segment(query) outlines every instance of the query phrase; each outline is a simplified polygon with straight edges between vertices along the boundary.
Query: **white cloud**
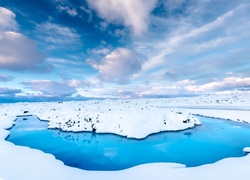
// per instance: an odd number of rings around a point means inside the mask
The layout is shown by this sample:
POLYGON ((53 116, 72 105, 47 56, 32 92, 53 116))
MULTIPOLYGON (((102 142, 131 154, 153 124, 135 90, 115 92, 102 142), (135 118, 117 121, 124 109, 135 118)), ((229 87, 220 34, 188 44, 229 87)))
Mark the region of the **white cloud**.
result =
POLYGON ((167 35, 166 39, 162 41, 156 42, 155 46, 157 50, 157 55, 150 58, 148 62, 147 61, 142 69, 147 70, 161 66, 166 62, 165 58, 166 56, 186 50, 189 54, 195 51, 198 52, 211 48, 217 47, 231 41, 232 37, 228 37, 228 35, 222 30, 221 36, 214 38, 213 34, 211 39, 204 36, 210 37, 212 32, 220 29, 223 25, 224 26, 229 19, 234 17, 234 14, 238 11, 240 11, 245 8, 243 5, 240 5, 234 9, 229 11, 222 15, 218 17, 213 21, 206 24, 200 27, 194 27, 193 25, 181 24, 184 22, 180 22, 180 26, 186 26, 186 28, 175 29, 167 35))
POLYGON ((184 3, 185 3, 186 0, 163 0, 164 5, 166 9, 167 9, 170 14, 173 13, 171 12, 177 9, 181 7, 180 6, 184 3))
POLYGON ((244 78, 236 77, 227 77, 229 78, 224 78, 224 79, 220 81, 216 81, 212 82, 202 85, 198 85, 186 86, 186 89, 193 92, 198 92, 200 93, 217 91, 236 90, 240 90, 246 88, 250 88, 250 78, 248 77, 244 78))
POLYGON ((130 29, 135 36, 139 36, 143 34, 142 33, 147 31, 149 22, 149 17, 151 12, 154 8, 156 6, 157 0, 146 0, 148 1, 142 0, 94 0, 96 1, 91 0, 87 0, 88 4, 89 4, 90 8, 94 9, 100 17, 109 23, 125 25, 124 26, 130 29))
POLYGON ((18 25, 15 19, 15 14, 9 10, 5 8, 0 7, 0 48, 0 69, 5 69, 15 71, 24 71, 24 70, 44 72, 44 71, 48 71, 51 67, 50 65, 44 63, 45 55, 39 51, 36 43, 20 33, 18 33, 18 25))
POLYGON ((134 52, 128 49, 124 48, 119 48, 108 54, 99 62, 97 62, 93 60, 88 60, 88 62, 91 66, 99 71, 99 76, 98 76, 102 81, 107 82, 114 82, 120 84, 124 84, 129 83, 132 76, 140 71, 143 63, 144 59, 141 55, 134 52))
POLYGON ((14 30, 14 31, 18 29, 18 25, 16 21, 15 20, 16 15, 11 11, 3 7, 0 7, 0 31, 13 30, 14 30))
POLYGON ((48 44, 44 45, 49 49, 54 49, 59 47, 60 45, 60 48, 65 48, 70 49, 80 46, 80 35, 74 29, 57 24, 56 24, 49 22, 44 22, 46 23, 38 24, 36 25, 37 37, 42 41, 44 41, 48 44))
POLYGON ((64 82, 53 81, 49 80, 34 80, 30 81, 26 81, 22 83, 22 84, 26 86, 26 88, 30 89, 33 91, 38 91, 42 93, 44 94, 42 95, 53 97, 67 96, 71 96, 72 94, 76 93, 76 89, 73 87, 64 82))
POLYGON ((182 80, 175 83, 182 86, 185 86, 190 85, 195 83, 196 82, 189 79, 184 79, 186 80, 182 80))
POLYGON ((71 8, 67 6, 58 5, 57 8, 60 12, 65 12, 69 14, 71 16, 77 16, 78 15, 77 11, 73 8, 71 8))
POLYGON ((95 56, 95 55, 99 56, 97 55, 106 55, 110 53, 110 49, 106 48, 93 48, 95 49, 90 49, 89 48, 88 53, 95 56))
POLYGON ((7 31, 5 32, 1 32, 0 35, 0 68, 9 70, 18 71, 28 70, 33 71, 47 71, 51 68, 48 64, 44 64, 43 62, 45 57, 43 53, 38 50, 36 43, 31 40, 23 35, 19 33, 15 32, 7 31))
MULTIPOLYGON (((154 77, 150 78, 146 78, 152 74, 158 74, 158 77, 166 72, 172 72, 164 77, 171 77, 171 73, 178 75, 178 80, 188 79, 195 82, 185 91, 196 93, 203 92, 201 88, 198 92, 195 86, 191 86, 197 83, 203 84, 214 81, 213 78, 218 78, 222 79, 228 76, 226 72, 232 72, 234 76, 245 77, 249 77, 250 68, 249 57, 250 21, 248 20, 250 9, 250 4, 238 2, 235 6, 231 6, 226 12, 222 11, 220 13, 212 11, 211 13, 217 13, 208 20, 204 20, 204 14, 197 15, 196 11, 197 16, 186 14, 187 17, 176 18, 176 24, 170 24, 167 17, 165 21, 169 26, 165 33, 159 32, 159 37, 152 39, 134 43, 134 49, 139 52, 145 52, 148 60, 143 65, 141 73, 138 76, 137 80, 147 79, 151 82, 160 81, 154 77), (198 20, 203 22, 196 24, 192 22, 198 20)), ((175 85, 185 87, 189 84, 177 84, 175 85)))
POLYGON ((42 92, 42 96, 51 97, 70 97, 77 94, 78 89, 83 89, 86 87, 95 87, 95 82, 86 81, 82 81, 74 79, 70 79, 70 80, 57 81, 49 80, 37 80, 25 81, 21 83, 27 88, 33 91, 33 93, 41 94, 42 92))
POLYGON ((118 98, 153 98, 173 96, 189 95, 209 93, 223 94, 226 93, 242 93, 242 94, 250 92, 250 78, 229 77, 213 83, 209 83, 201 85, 196 85, 196 82, 188 79, 169 84, 164 82, 158 82, 147 84, 135 84, 117 85, 112 87, 104 85, 105 86, 96 87, 89 89, 80 89, 79 92, 82 96, 91 97, 95 97, 118 98))
POLYGON ((137 95, 140 97, 152 97, 169 96, 178 95, 187 94, 187 91, 181 87, 175 86, 163 86, 159 85, 157 86, 153 86, 155 87, 150 86, 146 87, 140 89, 140 91, 137 95))

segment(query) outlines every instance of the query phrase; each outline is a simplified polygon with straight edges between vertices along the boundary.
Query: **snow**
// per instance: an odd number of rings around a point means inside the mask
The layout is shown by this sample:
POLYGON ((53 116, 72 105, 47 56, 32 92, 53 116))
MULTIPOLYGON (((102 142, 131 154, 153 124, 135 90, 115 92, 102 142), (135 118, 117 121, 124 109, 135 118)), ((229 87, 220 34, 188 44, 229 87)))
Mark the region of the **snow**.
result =
POLYGON ((16 110, 12 114, 20 116, 27 115, 34 115, 41 119, 50 121, 48 127, 51 128, 57 128, 66 131, 80 132, 81 131, 92 131, 100 133, 112 133, 127 137, 140 139, 144 138, 150 134, 165 131, 177 131, 195 127, 196 126, 201 124, 198 119, 189 113, 181 113, 177 112, 173 109, 168 109, 156 108, 155 106, 144 101, 136 100, 131 101, 117 100, 106 100, 102 101, 67 102, 33 103, 26 103, 6 104, 1 106, 0 113, 11 112, 11 108, 16 110))
POLYGON ((250 123, 250 111, 242 110, 225 110, 207 109, 184 109, 186 110, 181 110, 179 111, 185 112, 187 111, 193 114, 205 116, 209 117, 225 119, 235 121, 241 122, 250 123))
POLYGON ((243 150, 243 152, 248 153, 250 153, 250 147, 245 147, 243 150))
MULTIPOLYGON (((93 122, 97 132, 107 131, 130 137, 143 137, 154 132, 165 131, 164 125, 168 125, 168 130, 173 130, 189 128, 200 122, 188 112, 196 113, 200 110, 201 115, 217 116, 228 119, 234 119, 233 115, 242 121, 249 122, 245 115, 240 115, 250 109, 250 100, 249 96, 237 95, 239 96, 207 96, 184 98, 158 99, 125 101, 113 101, 109 100, 103 101, 74 102, 52 103, 26 103, 4 104, 0 105, 0 179, 12 180, 19 179, 58 179, 62 180, 73 179, 89 179, 93 180, 98 179, 155 179, 196 180, 225 179, 230 180, 237 179, 246 180, 250 179, 250 154, 239 158, 230 158, 224 159, 215 163, 196 167, 186 168, 184 165, 171 163, 157 163, 145 164, 120 171, 87 171, 66 166, 52 155, 44 153, 44 152, 26 147, 17 146, 5 140, 9 133, 8 128, 12 127, 16 115, 32 114, 44 119, 50 120, 50 126, 72 131, 82 130, 80 127, 85 126, 91 130, 91 126, 93 122), (76 117, 80 115, 80 126, 73 125, 67 128, 64 127, 70 118, 76 117), (90 117, 93 119, 91 124, 84 121, 90 117), (183 120, 187 120, 189 117, 191 123, 183 123, 183 120), (145 120, 145 117, 155 119, 151 120, 145 120), (97 124, 98 120, 104 123, 97 124), (205 112, 204 109, 211 110, 205 112), (216 114, 214 112, 224 112, 216 114), (122 128, 123 133, 119 132, 122 128), (141 128, 143 130, 136 132, 141 128), (176 110, 172 109, 177 106, 176 110), (145 130, 148 126, 150 129, 145 130), (119 111, 121 107, 124 109, 119 111), (118 120, 122 117, 123 120, 118 120), (25 113, 23 111, 30 111, 25 113), (108 121, 105 119, 109 117, 108 121), (139 126, 138 128, 132 126, 139 126), (88 115, 85 114, 86 110, 88 115)), ((249 150, 249 146, 243 150, 249 150)))
POLYGON ((239 94, 237 95, 208 95, 193 97, 171 98, 158 100, 155 104, 160 107, 165 108, 171 108, 175 107, 179 111, 184 113, 187 112, 192 114, 205 116, 209 117, 218 118, 241 122, 250 123, 250 94, 239 94))
POLYGON ((38 150, 31 149, 26 147, 16 146, 11 143, 4 141, 0 141, 0 178, 8 180, 25 179, 25 180, 40 179, 66 180, 73 179, 89 179, 93 180, 102 179, 119 179, 123 180, 130 179, 160 179, 191 180, 196 180, 204 179, 202 180, 221 179, 233 180, 235 179, 248 180, 250 176, 250 155, 239 158, 228 158, 212 164, 191 168, 186 168, 182 165, 169 163, 158 163, 146 164, 120 171, 87 171, 74 168, 63 165, 63 163, 55 159, 52 155, 46 154, 38 150))

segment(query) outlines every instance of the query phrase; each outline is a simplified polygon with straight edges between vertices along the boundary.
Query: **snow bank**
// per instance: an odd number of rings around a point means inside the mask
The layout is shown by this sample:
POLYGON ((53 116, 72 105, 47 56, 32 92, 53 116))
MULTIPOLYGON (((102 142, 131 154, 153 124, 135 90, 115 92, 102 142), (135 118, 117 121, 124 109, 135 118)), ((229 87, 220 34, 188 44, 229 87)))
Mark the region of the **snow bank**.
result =
POLYGON ((224 119, 228 120, 241 122, 250 123, 250 111, 244 110, 226 110, 208 109, 179 109, 179 111, 184 112, 193 113, 191 114, 199 115, 216 118, 224 119))
POLYGON ((250 147, 245 147, 243 150, 243 152, 248 153, 246 154, 250 153, 250 147))
POLYGON ((208 95, 193 97, 185 97, 175 98, 163 99, 155 100, 155 105, 158 104, 157 107, 168 108, 175 108, 179 110, 177 111, 183 112, 205 116, 209 117, 225 119, 235 121, 250 123, 250 94, 239 94, 237 95, 208 95))
POLYGON ((66 131, 80 132, 81 131, 89 131, 101 133, 112 133, 132 138, 144 138, 150 134, 165 131, 175 131, 187 129, 201 124, 199 120, 189 113, 179 113, 172 109, 167 109, 157 108, 153 105, 147 102, 138 100, 129 101, 117 100, 106 100, 102 101, 67 102, 34 103, 27 103, 5 104, 1 106, 0 113, 10 112, 12 108, 16 110, 8 114, 21 116, 28 115, 36 115, 39 119, 51 121, 47 124, 49 128, 57 128, 66 131))

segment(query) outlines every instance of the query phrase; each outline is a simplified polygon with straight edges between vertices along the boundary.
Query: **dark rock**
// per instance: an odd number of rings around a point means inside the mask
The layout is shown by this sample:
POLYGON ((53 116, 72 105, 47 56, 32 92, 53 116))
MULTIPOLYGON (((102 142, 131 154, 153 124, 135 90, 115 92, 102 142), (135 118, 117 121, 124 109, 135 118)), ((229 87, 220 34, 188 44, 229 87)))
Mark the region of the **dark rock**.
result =
POLYGON ((190 123, 190 119, 185 119, 187 120, 183 120, 183 123, 190 123))

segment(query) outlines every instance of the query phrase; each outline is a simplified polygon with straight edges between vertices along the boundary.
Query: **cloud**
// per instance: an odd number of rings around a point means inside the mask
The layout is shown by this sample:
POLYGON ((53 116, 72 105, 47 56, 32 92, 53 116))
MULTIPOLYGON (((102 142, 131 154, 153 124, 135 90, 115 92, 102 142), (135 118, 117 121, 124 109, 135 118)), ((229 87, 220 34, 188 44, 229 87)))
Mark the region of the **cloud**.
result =
POLYGON ((49 22, 44 22, 46 23, 38 24, 36 26, 36 31, 38 39, 42 42, 43 42, 47 43, 43 46, 48 49, 56 49, 59 47, 65 49, 74 49, 81 46, 80 35, 74 29, 64 26, 57 24, 56 24, 49 22))
POLYGON ((51 66, 47 64, 43 63, 45 56, 43 53, 38 50, 36 43, 25 36, 19 33, 10 31, 5 31, 7 32, 0 32, 0 69, 4 69, 14 71, 27 71, 25 70, 33 71, 46 72, 50 70, 51 66))
POLYGON ((76 3, 71 1, 72 0, 50 0, 51 2, 56 8, 59 13, 63 13, 62 12, 66 13, 71 16, 73 17, 78 15, 78 13, 75 7, 77 7, 76 3))
POLYGON ((74 94, 77 93, 77 88, 82 88, 90 86, 92 86, 92 83, 88 81, 81 81, 73 79, 69 80, 60 81, 44 80, 37 80, 25 81, 20 84, 23 84, 25 87, 26 88, 37 92, 39 96, 50 97, 54 98, 59 97, 70 97, 74 94))
POLYGON ((73 8, 71 8, 67 6, 58 5, 57 8, 60 12, 65 12, 71 16, 77 16, 78 15, 77 11, 73 8))
POLYGON ((91 66, 99 71, 99 75, 98 76, 101 81, 108 82, 114 82, 120 84, 124 84, 129 83, 132 76, 137 73, 141 70, 144 59, 141 55, 130 50, 125 48, 118 48, 112 52, 111 53, 106 55, 100 62, 95 61, 90 59, 87 61, 91 66))
POLYGON ((250 78, 248 77, 244 78, 236 77, 227 77, 229 78, 224 78, 224 79, 220 81, 216 81, 201 85, 197 85, 187 86, 186 89, 190 91, 202 93, 207 92, 223 91, 230 90, 243 90, 247 88, 248 90, 250 87, 250 78))
POLYGON ((110 53, 110 49, 106 48, 96 48, 92 49, 89 49, 88 52, 89 54, 93 56, 93 55, 95 56, 98 55, 96 56, 101 55, 106 55, 110 53))
POLYGON ((3 7, 0 7, 0 31, 12 30, 16 30, 18 29, 18 25, 16 21, 15 20, 16 15, 11 11, 3 7))
POLYGON ((174 13, 174 10, 176 10, 180 9, 182 5, 187 1, 185 0, 173 0, 175 1, 171 0, 162 0, 164 5, 168 12, 170 14, 174 13))
POLYGON ((70 96, 75 93, 76 93, 76 89, 73 87, 64 82, 53 81, 49 80, 34 80, 30 81, 26 81, 21 83, 26 86, 26 88, 30 89, 33 91, 38 91, 42 93, 44 95, 52 97, 57 97, 70 96))
POLYGON ((191 81, 190 79, 187 79, 183 80, 176 82, 177 85, 184 86, 191 85, 195 83, 195 81, 191 81))
POLYGON ((21 93, 23 91, 19 89, 11 89, 6 87, 2 87, 1 89, 0 87, 0 93, 1 97, 3 95, 14 95, 18 93, 21 93))
POLYGON ((104 86, 94 87, 90 89, 79 89, 78 93, 83 96, 87 97, 106 98, 159 98, 179 96, 191 96, 195 95, 213 93, 217 94, 228 93, 250 93, 250 78, 229 77, 221 80, 218 80, 212 83, 208 83, 199 85, 194 81, 187 79, 176 82, 170 83, 162 82, 158 82, 147 84, 131 84, 111 86, 104 86))
POLYGON ((5 82, 12 81, 14 78, 15 77, 5 74, 0 74, 0 82, 5 82))
POLYGON ((81 10, 88 15, 88 20, 86 21, 91 22, 93 19, 93 15, 90 9, 89 9, 84 6, 80 6, 80 10, 81 10))
POLYGON ((147 31, 149 23, 149 17, 151 12, 154 8, 156 6, 157 0, 146 0, 148 1, 140 0, 97 0, 93 1, 91 0, 87 0, 88 3, 90 8, 94 9, 100 17, 106 21, 106 22, 125 26, 125 27, 130 29, 135 36, 141 36, 142 34, 143 33, 147 31))
MULTIPOLYGON (((181 21, 178 27, 171 32, 168 32, 167 36, 166 36, 164 41, 160 41, 156 42, 155 47, 157 52, 157 56, 151 57, 149 61, 145 64, 144 68, 145 70, 161 66, 166 62, 165 58, 170 55, 177 53, 181 51, 188 54, 204 52, 205 50, 218 47, 223 45, 231 41, 232 43, 232 37, 228 36, 226 31, 230 28, 232 23, 228 24, 234 17, 234 16, 238 11, 247 10, 246 6, 240 5, 235 8, 231 10, 216 18, 214 21, 205 23, 203 26, 196 27, 192 24, 187 24, 181 21), (218 33, 220 34, 218 37, 218 33)), ((237 19, 238 22, 242 19, 237 19)))
MULTIPOLYGON (((178 80, 189 79, 193 81, 199 81, 199 83, 207 83, 213 81, 213 77, 222 79, 227 77, 226 72, 232 72, 241 77, 248 76, 250 71, 249 56, 250 22, 247 18, 249 17, 250 7, 249 3, 242 3, 242 1, 228 3, 226 7, 221 5, 222 1, 216 3, 216 5, 212 6, 212 1, 197 1, 187 7, 181 5, 182 13, 177 12, 178 17, 174 16, 160 17, 165 20, 158 24, 159 27, 164 23, 164 27, 153 35, 148 39, 134 42, 133 47, 136 51, 142 53, 147 57, 147 61, 144 63, 138 80, 153 74, 157 74, 162 77, 167 72, 178 74, 178 80), (211 15, 209 18, 205 16, 207 13, 211 15), (215 10, 221 7, 220 11, 215 10)), ((151 82, 156 81, 155 76, 147 79, 151 82)))
POLYGON ((18 28, 17 22, 15 20, 15 14, 9 10, 4 8, 0 7, 0 17, 1 15, 0 24, 0 69, 4 69, 14 71, 33 71, 46 72, 50 70, 51 66, 45 63, 44 62, 45 54, 39 51, 36 43, 20 33, 17 32, 18 28))

